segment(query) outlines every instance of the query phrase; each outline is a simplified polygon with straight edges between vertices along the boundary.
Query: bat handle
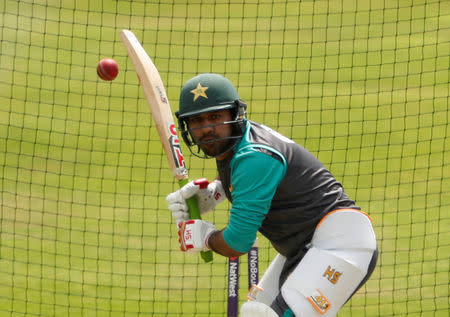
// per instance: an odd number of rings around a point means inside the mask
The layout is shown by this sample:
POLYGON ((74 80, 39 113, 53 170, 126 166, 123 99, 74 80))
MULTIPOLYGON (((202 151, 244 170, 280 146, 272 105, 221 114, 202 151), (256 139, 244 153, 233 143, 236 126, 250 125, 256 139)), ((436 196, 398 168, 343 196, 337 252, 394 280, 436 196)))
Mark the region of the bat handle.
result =
MULTIPOLYGON (((191 219, 201 219, 201 217, 195 197, 192 197, 188 199, 186 201, 189 209, 189 214, 191 219)), ((202 259, 206 262, 211 262, 213 259, 213 255, 212 251, 202 251, 201 254, 202 259)), ((179 181, 179 184, 180 188, 187 184, 189 181, 188 177, 184 179, 179 181)))

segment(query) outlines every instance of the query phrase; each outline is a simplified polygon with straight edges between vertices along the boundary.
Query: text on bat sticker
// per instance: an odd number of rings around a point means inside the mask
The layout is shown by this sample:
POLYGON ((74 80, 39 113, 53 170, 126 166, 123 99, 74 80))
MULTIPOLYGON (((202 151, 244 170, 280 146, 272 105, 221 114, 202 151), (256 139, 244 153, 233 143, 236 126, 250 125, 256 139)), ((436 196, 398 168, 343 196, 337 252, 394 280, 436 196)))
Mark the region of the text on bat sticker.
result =
POLYGON ((175 164, 178 169, 181 168, 185 169, 184 157, 181 150, 180 144, 176 130, 175 124, 170 124, 169 129, 170 133, 169 142, 175 163, 175 164))
POLYGON ((167 104, 168 102, 168 101, 162 89, 158 86, 156 86, 156 88, 158 91, 160 98, 160 99, 162 102, 167 104))

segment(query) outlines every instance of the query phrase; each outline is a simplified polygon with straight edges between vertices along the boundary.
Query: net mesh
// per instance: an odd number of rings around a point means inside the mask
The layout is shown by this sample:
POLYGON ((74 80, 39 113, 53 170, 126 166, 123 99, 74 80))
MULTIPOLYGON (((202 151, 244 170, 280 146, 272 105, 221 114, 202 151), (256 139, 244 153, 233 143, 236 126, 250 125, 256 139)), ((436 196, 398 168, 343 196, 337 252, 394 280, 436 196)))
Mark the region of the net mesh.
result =
MULTIPOLYGON (((175 227, 164 197, 178 187, 170 172, 140 85, 119 37, 120 29, 130 29, 136 34, 160 71, 174 110, 184 81, 201 72, 222 73, 236 85, 241 97, 249 103, 248 118, 265 124, 294 139, 315 154, 343 184, 348 194, 372 217, 380 250, 379 262, 371 278, 341 311, 338 316, 447 316, 449 305, 450 204, 449 77, 450 4, 444 0, 416 1, 346 0, 324 1, 271 0, 147 1, 4 0, 0 2, 0 309, 1 316, 225 316, 227 259, 216 255, 212 265, 179 251, 175 227), (99 59, 112 56, 121 65, 118 77, 112 82, 101 81, 95 72, 99 59)), ((191 178, 215 177, 215 162, 191 157, 184 148, 191 178)), ((229 204, 225 203, 204 218, 223 228, 227 223, 229 204)), ((260 268, 262 273, 276 254, 264 238, 260 237, 260 268)), ((239 301, 245 301, 247 259, 242 256, 239 301)))

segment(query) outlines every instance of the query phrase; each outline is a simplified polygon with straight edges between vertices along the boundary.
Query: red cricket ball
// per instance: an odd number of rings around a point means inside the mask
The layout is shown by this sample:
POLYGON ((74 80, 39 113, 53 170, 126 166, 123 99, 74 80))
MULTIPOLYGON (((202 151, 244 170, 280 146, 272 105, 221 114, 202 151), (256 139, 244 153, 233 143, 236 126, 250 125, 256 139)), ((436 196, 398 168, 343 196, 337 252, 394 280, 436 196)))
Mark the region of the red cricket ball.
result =
POLYGON ((113 59, 109 58, 105 58, 99 61, 97 68, 97 73, 100 78, 106 81, 110 81, 115 79, 117 76, 119 71, 119 67, 117 62, 113 59))

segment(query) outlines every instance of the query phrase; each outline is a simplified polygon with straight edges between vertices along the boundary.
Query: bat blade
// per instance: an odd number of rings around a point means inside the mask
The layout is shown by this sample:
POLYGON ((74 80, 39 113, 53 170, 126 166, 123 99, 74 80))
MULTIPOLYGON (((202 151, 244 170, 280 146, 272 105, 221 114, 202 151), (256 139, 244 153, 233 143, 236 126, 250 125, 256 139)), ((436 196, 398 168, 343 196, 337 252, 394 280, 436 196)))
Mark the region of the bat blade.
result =
MULTIPOLYGON (((126 30, 121 30, 120 36, 127 50, 128 55, 134 67, 139 79, 142 88, 145 94, 147 102, 160 138, 163 148, 168 160, 169 166, 174 176, 178 181, 180 187, 184 186, 189 180, 184 158, 181 148, 168 98, 161 78, 159 72, 151 59, 133 32, 126 30)), ((186 201, 187 202, 191 219, 200 219, 200 213, 194 196, 186 201)), ((207 262, 212 261, 212 251, 201 252, 202 258, 207 262)))
POLYGON ((177 133, 170 106, 162 80, 156 67, 134 34, 128 30, 122 30, 120 34, 122 40, 127 50, 129 57, 133 64, 144 92, 159 135, 171 169, 175 178, 180 181, 188 177, 188 173, 186 168, 177 133))

